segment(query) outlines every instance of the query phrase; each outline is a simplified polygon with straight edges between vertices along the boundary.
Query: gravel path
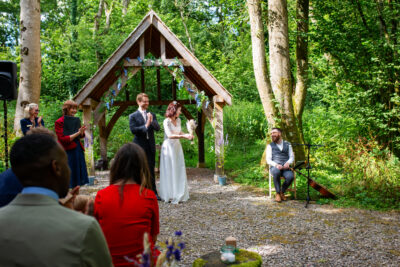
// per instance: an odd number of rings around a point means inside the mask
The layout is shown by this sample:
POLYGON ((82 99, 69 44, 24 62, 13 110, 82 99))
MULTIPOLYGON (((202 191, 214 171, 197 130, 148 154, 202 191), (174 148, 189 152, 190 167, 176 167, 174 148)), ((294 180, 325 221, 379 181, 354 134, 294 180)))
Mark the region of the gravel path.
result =
MULTIPOLYGON (((276 203, 268 199, 265 192, 249 187, 233 184, 222 187, 213 183, 213 171, 205 169, 193 169, 187 168, 190 196, 189 202, 177 205, 159 202, 160 214, 160 230, 159 241, 165 241, 177 230, 183 231, 183 239, 187 247, 184 252, 182 266, 189 266, 198 257, 214 250, 219 250, 227 236, 235 236, 238 241, 238 247, 258 252, 263 258, 263 266, 400 266, 400 212, 382 212, 353 209, 341 209, 326 205, 310 204, 306 210, 303 201, 295 201, 291 200, 281 203, 276 203)), ((95 195, 99 188, 103 188, 108 184, 107 173, 103 172, 100 176, 98 185, 82 188, 81 192, 95 195)))

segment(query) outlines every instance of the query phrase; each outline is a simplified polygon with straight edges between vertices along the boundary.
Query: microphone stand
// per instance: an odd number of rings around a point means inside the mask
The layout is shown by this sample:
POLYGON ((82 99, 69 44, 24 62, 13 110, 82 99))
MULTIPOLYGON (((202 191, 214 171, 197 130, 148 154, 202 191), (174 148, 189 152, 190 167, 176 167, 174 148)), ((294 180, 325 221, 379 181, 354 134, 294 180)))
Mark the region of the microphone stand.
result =
POLYGON ((306 146, 307 148, 307 167, 306 165, 307 173, 307 195, 305 208, 307 208, 310 201, 311 200, 310 195, 310 174, 310 169, 312 168, 310 164, 310 151, 311 147, 322 147, 325 145, 317 145, 307 144, 292 143, 293 146, 306 146))
POLYGON ((4 106, 4 132, 5 130, 3 137, 4 137, 5 155, 5 170, 9 169, 8 168, 8 144, 7 139, 8 141, 7 128, 7 108, 6 99, 4 99, 3 108, 4 106))

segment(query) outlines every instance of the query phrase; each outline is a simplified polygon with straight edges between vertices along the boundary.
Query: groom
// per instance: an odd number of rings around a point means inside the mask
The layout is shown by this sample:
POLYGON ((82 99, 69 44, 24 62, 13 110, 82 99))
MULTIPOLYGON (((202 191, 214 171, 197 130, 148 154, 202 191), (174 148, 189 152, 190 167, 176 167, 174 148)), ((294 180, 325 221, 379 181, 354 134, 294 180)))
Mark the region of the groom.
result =
POLYGON ((159 131, 160 127, 157 121, 155 114, 147 111, 149 104, 149 99, 148 95, 144 93, 141 93, 137 95, 136 101, 139 107, 137 111, 129 115, 129 123, 130 129, 134 136, 133 142, 137 144, 142 147, 146 154, 150 172, 151 176, 152 188, 156 195, 158 200, 160 200, 156 188, 154 169, 155 165, 155 155, 156 151, 155 144, 154 131, 159 131))

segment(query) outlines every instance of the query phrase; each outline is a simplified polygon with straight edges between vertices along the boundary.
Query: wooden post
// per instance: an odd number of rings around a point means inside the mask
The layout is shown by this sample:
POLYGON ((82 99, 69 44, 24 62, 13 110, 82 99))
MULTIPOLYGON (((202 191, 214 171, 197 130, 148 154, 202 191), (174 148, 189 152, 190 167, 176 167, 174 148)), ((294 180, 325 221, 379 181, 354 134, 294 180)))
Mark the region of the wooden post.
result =
POLYGON ((176 100, 176 82, 174 77, 172 75, 172 99, 175 100, 176 100))
POLYGON ((98 123, 99 128, 100 146, 100 154, 104 165, 102 166, 108 166, 107 151, 107 142, 108 136, 106 128, 106 122, 105 113, 103 113, 98 123))
POLYGON ((160 49, 161 59, 164 60, 166 59, 166 53, 165 44, 165 40, 164 36, 160 35, 160 49))
POLYGON ((141 70, 141 92, 144 93, 145 91, 145 75, 143 67, 141 70))
POLYGON ((161 80, 160 73, 160 69, 158 66, 157 71, 157 99, 160 100, 161 100, 161 80))
POLYGON ((202 111, 200 111, 197 113, 197 117, 198 125, 196 131, 198 139, 198 161, 197 168, 205 168, 205 158, 204 139, 204 130, 205 120, 205 116, 202 111))
POLYGON ((92 124, 91 122, 92 118, 91 106, 89 102, 89 105, 83 105, 83 123, 86 127, 85 136, 85 157, 87 166, 88 174, 89 176, 93 176, 95 175, 94 164, 93 149, 93 145, 92 124))
POLYGON ((214 101, 215 115, 214 120, 215 142, 215 168, 214 181, 218 183, 218 176, 224 176, 224 145, 223 122, 223 102, 219 102, 220 100, 218 96, 214 96, 213 101, 214 101))

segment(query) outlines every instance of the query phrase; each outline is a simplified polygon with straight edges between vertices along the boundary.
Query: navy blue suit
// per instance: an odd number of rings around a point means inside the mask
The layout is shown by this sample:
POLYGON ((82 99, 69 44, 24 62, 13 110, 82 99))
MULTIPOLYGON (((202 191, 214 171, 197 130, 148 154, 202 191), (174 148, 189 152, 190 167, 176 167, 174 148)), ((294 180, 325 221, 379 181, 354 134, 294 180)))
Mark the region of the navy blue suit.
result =
POLYGON ((129 123, 130 129, 134 137, 133 142, 137 144, 142 147, 146 154, 151 176, 151 179, 153 190, 157 195, 154 170, 155 164, 155 159, 156 149, 155 142, 154 131, 159 131, 160 127, 157 121, 155 114, 150 112, 152 114, 153 118, 152 122, 148 128, 146 128, 146 122, 141 112, 139 110, 129 115, 129 123))
POLYGON ((16 176, 13 172, 11 168, 0 174, 0 207, 7 205, 10 202, 22 191, 23 187, 22 185, 16 176))

